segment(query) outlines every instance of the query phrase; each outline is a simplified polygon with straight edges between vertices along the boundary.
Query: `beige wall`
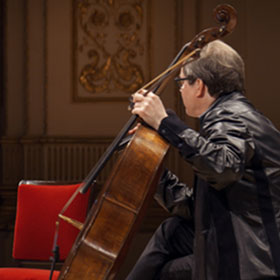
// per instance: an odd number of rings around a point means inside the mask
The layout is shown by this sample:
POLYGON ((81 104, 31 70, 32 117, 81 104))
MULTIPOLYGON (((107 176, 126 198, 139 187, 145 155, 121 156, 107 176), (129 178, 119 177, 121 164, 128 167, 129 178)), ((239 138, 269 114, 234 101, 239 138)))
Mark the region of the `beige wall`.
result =
MULTIPOLYGON (((225 40, 240 52, 246 63, 247 95, 257 108, 270 118, 279 129, 280 127, 280 118, 278 106, 279 102, 279 96, 280 86, 278 82, 278 78, 280 57, 279 53, 280 43, 279 31, 280 25, 280 20, 278 13, 280 10, 280 2, 276 0, 261 1, 257 0, 253 0, 239 1, 226 1, 232 5, 238 10, 238 24, 235 32, 225 40)), ((202 19, 200 23, 200 27, 205 27, 211 20, 209 16, 209 10, 218 3, 222 3, 222 1, 199 1, 201 4, 200 11, 202 19)))
MULTIPOLYGON (((72 1, 68 0, 59 1, 51 0, 46 1, 34 0, 25 1, 19 0, 9 0, 7 4, 7 36, 6 40, 7 54, 6 58, 7 74, 6 86, 7 102, 7 136, 38 135, 99 136, 113 136, 119 131, 130 115, 127 109, 128 101, 84 102, 75 102, 72 97, 73 89, 72 77, 73 67, 72 59, 73 53, 73 32, 72 1)), ((280 23, 277 13, 280 7, 279 1, 275 0, 266 1, 266 6, 263 1, 227 1, 238 10, 238 24, 236 30, 224 40, 229 43, 240 52, 246 62, 247 88, 247 94, 257 107, 272 119, 279 128, 280 123, 278 113, 278 95, 279 87, 277 82, 279 57, 278 52, 280 41, 278 34, 280 23)), ((150 49, 146 49, 146 55, 150 55, 150 74, 146 76, 146 80, 157 75, 168 65, 172 58, 182 45, 189 40, 199 31, 215 24, 211 15, 213 7, 222 1, 190 1, 153 0, 149 9, 150 23, 148 27, 151 35, 150 49)), ((170 91, 164 94, 164 99, 168 106, 175 107, 176 100, 173 87, 170 87, 170 91)))
MULTIPOLYGON (((7 51, 6 62, 7 70, 6 89, 7 97, 6 101, 7 117, 6 136, 36 135, 61 135, 112 136, 116 134, 129 117, 127 109, 128 101, 100 102, 74 102, 72 96, 73 88, 72 77, 73 67, 72 58, 73 54, 72 33, 72 0, 51 1, 29 0, 30 1, 12 0, 7 2, 7 30, 6 47, 7 51)), ((277 75, 279 56, 277 51, 280 44, 277 34, 280 23, 277 14, 280 5, 278 0, 269 0, 265 6, 262 1, 228 1, 238 10, 238 24, 234 33, 225 39, 242 54, 246 62, 247 86, 247 95, 256 105, 259 109, 269 116, 279 128, 280 123, 277 110, 278 91, 277 75)), ((150 9, 150 16, 151 48, 146 50, 146 55, 150 54, 151 75, 146 75, 146 80, 158 74, 168 65, 172 58, 183 43, 189 40, 199 31, 214 24, 211 14, 213 7, 221 1, 159 1, 153 0, 150 9)), ((174 107, 175 100, 173 87, 170 92, 165 94, 164 98, 167 103, 174 107)))

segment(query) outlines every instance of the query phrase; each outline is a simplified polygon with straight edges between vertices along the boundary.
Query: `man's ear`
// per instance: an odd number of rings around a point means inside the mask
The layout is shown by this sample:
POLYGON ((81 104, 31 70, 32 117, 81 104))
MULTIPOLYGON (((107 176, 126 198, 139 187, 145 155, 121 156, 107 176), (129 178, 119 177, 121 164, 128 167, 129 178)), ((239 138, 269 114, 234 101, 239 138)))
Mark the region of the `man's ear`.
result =
POLYGON ((196 79, 195 83, 196 91, 196 96, 199 98, 203 97, 205 93, 205 86, 204 82, 200 79, 198 79, 200 78, 196 79))

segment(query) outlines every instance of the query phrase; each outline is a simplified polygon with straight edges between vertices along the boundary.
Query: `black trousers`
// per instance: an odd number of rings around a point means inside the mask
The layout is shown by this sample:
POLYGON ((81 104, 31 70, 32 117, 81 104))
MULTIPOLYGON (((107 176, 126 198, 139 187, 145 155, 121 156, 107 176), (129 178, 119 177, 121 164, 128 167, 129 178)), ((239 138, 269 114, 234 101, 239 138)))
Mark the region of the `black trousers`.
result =
POLYGON ((126 279, 127 280, 171 280, 187 280, 191 278, 193 263, 193 248, 194 230, 192 221, 188 221, 182 218, 176 216, 174 217, 170 217, 161 224, 154 234, 132 270, 126 279))

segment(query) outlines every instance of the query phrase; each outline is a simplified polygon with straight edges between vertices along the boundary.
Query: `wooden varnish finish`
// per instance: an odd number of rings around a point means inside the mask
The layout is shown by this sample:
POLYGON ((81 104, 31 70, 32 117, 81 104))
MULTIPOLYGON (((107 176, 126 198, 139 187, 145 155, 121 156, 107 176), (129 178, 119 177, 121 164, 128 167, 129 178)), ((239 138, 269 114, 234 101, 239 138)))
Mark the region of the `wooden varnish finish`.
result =
POLYGON ((114 279, 125 255, 133 235, 138 227, 145 211, 160 178, 161 172, 161 164, 168 150, 168 144, 154 131, 141 125, 137 132, 118 160, 111 174, 100 193, 96 203, 93 206, 89 214, 84 228, 78 237, 60 273, 59 280, 66 279, 89 279, 93 280, 106 279, 114 279))

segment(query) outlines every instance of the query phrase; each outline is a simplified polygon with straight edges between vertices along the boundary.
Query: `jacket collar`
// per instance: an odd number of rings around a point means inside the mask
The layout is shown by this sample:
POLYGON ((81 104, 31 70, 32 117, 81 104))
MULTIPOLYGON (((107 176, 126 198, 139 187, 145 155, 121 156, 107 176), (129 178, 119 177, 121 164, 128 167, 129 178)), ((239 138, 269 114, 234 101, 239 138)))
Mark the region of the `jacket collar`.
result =
POLYGON ((244 97, 244 95, 240 92, 232 91, 234 92, 226 93, 222 93, 209 107, 203 114, 199 116, 200 123, 204 120, 205 116, 210 112, 216 107, 220 104, 224 102, 229 99, 235 99, 241 97, 241 96, 244 97))

